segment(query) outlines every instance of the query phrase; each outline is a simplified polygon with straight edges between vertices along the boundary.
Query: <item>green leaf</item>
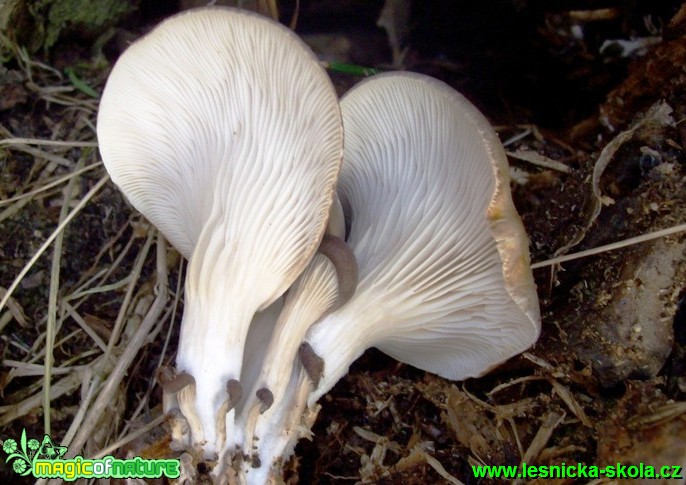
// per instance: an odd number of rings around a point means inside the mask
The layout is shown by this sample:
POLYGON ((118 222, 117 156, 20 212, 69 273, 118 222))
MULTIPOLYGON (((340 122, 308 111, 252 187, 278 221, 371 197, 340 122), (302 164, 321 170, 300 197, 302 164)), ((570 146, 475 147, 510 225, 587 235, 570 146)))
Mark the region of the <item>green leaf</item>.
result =
POLYGON ((21 448, 25 456, 26 454, 27 456, 27 442, 26 431, 25 427, 22 431, 21 440, 20 439, 21 448))
POLYGON ((14 459, 18 458, 23 459, 25 458, 23 454, 19 452, 17 452, 10 454, 6 459, 6 463, 14 459))
POLYGON ((77 77, 77 76, 72 68, 66 68, 65 72, 74 87, 79 90, 85 94, 94 98, 99 98, 99 94, 90 86, 85 82, 77 77))
POLYGON ((332 61, 333 62, 325 62, 324 66, 331 71, 358 76, 365 77, 372 76, 382 71, 375 68, 369 68, 355 65, 332 61))

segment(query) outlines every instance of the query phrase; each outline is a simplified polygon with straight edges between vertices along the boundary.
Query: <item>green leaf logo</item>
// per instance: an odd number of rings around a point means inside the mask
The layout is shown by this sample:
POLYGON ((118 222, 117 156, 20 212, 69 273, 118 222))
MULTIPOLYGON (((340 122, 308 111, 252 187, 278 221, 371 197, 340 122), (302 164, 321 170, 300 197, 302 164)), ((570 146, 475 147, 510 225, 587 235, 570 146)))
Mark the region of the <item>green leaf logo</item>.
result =
POLYGON ((3 444, 3 451, 8 454, 11 454, 16 452, 18 448, 17 443, 15 440, 10 438, 10 439, 5 440, 3 444))
POLYGON ((42 441, 32 438, 27 440, 26 431, 24 428, 19 441, 12 438, 5 439, 2 445, 2 449, 7 455, 5 462, 11 463, 13 471, 21 476, 29 475, 32 471, 35 460, 46 458, 51 460, 60 459, 67 453, 67 447, 55 445, 49 435, 45 435, 42 441))
POLYGON ((23 475, 26 470, 27 470, 28 466, 26 461, 25 461, 21 458, 17 458, 13 463, 13 469, 16 473, 21 474, 23 475))

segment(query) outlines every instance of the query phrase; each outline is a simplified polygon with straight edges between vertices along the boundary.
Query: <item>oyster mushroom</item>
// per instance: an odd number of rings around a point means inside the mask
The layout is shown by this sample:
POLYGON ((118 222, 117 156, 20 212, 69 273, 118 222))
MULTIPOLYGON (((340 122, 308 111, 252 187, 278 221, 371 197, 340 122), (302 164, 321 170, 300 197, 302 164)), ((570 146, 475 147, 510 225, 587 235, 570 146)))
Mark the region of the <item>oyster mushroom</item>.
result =
MULTIPOLYGON (((538 300, 529 264, 528 239, 511 199, 506 155, 497 137, 485 118, 462 96, 440 81, 411 72, 378 75, 357 85, 341 101, 346 141, 338 189, 349 227, 348 243, 358 261, 358 288, 346 303, 321 318, 290 322, 296 328, 312 324, 300 349, 301 370, 295 369, 286 395, 269 409, 276 422, 258 422, 253 447, 259 458, 259 475, 278 474, 279 463, 291 453, 295 440, 307 434, 317 411, 316 401, 348 371, 349 365, 369 347, 377 347, 400 361, 454 380, 480 376, 534 344, 541 330, 538 300)), ((333 284, 331 274, 321 281, 333 284)), ((311 298, 310 294, 302 293, 300 298, 311 298)))
POLYGON ((124 52, 112 70, 102 98, 98 120, 98 136, 103 160, 113 179, 137 210, 143 213, 189 261, 185 284, 185 304, 176 363, 178 374, 192 377, 176 395, 176 401, 190 428, 190 443, 211 459, 226 446, 228 434, 232 433, 234 413, 231 409, 243 389, 240 383, 246 338, 253 315, 273 303, 303 271, 320 243, 327 221, 342 156, 342 129, 337 97, 329 79, 309 49, 289 29, 257 15, 229 8, 205 8, 184 12, 166 20, 124 52))
POLYGON ((331 388, 366 348, 376 347, 400 361, 454 380, 481 376, 504 361, 532 346, 541 330, 538 300, 529 262, 528 239, 510 196, 507 160, 499 140, 485 118, 465 98, 444 83, 420 74, 396 73, 376 76, 352 89, 341 102, 346 137, 344 161, 337 190, 351 226, 348 241, 359 263, 359 281, 356 293, 343 307, 328 315, 311 328, 304 345, 324 361, 322 376, 314 376, 316 388, 309 398, 310 405, 331 388))
POLYGON ((540 331, 540 316, 535 286, 529 264, 528 239, 510 196, 507 160, 499 140, 485 118, 464 97, 440 81, 419 74, 397 73, 376 76, 352 89, 341 102, 346 138, 344 160, 337 191, 351 225, 348 241, 359 263, 359 281, 356 293, 343 307, 325 317, 310 329, 304 345, 324 361, 322 376, 314 376, 316 388, 309 398, 310 405, 330 389, 360 354, 372 345, 403 362, 453 380, 480 376, 535 343, 540 331))

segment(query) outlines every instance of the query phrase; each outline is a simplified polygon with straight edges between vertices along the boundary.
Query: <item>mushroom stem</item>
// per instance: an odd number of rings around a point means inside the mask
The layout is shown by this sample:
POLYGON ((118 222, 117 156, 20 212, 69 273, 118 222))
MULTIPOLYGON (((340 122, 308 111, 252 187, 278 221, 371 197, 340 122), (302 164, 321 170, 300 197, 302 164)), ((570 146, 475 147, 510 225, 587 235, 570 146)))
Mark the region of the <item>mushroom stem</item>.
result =
MULTIPOLYGON (((292 31, 261 16, 230 8, 203 8, 184 12, 166 20, 123 52, 111 72, 101 100, 98 118, 99 147, 106 169, 133 205, 147 217, 189 261, 185 287, 185 305, 175 368, 189 376, 168 384, 176 391, 179 408, 188 421, 192 443, 210 457, 239 440, 235 420, 238 398, 226 386, 230 380, 246 382, 243 360, 251 322, 256 311, 265 309, 291 286, 312 258, 324 232, 335 195, 335 186, 342 159, 343 144, 342 121, 335 89, 313 53, 292 31), (297 72, 299 76, 282 76, 283 72, 297 72)), ((259 367, 260 359, 247 359, 245 367, 259 367)))
MULTIPOLYGON (((225 248, 216 244, 216 232, 203 231, 194 255, 191 259, 186 280, 186 302, 181 328, 177 358, 177 368, 195 378, 193 412, 199 421, 203 431, 201 435, 206 453, 218 453, 232 438, 226 436, 227 431, 234 428, 224 424, 228 414, 238 401, 236 395, 239 389, 243 358, 244 345, 250 322, 259 305, 246 297, 240 287, 225 278, 223 264, 216 264, 227 257, 225 248)), ((237 279, 250 285, 250 278, 239 273, 237 279)))
POLYGON ((174 451, 181 451, 186 449, 190 446, 191 432, 189 423, 178 407, 175 407, 166 412, 166 417, 171 437, 170 448, 174 451))
POLYGON ((164 366, 158 370, 158 378, 164 393, 178 393, 180 390, 189 385, 195 384, 195 379, 190 374, 183 372, 176 374, 171 368, 164 366))
POLYGON ((346 224, 344 212, 339 197, 335 193, 329 213, 329 217, 325 234, 326 234, 340 238, 341 240, 345 240, 346 234, 346 224))
POLYGON ((189 431, 189 436, 187 441, 192 445, 201 448, 204 440, 203 427, 201 420, 196 411, 196 385, 192 384, 181 389, 177 395, 179 409, 187 423, 189 431))
POLYGON ((243 425, 244 437, 244 449, 251 450, 262 437, 253 433, 259 422, 272 422, 274 414, 272 404, 277 402, 278 414, 284 413, 282 408, 291 375, 297 367, 298 349, 309 327, 327 313, 338 307, 354 293, 357 280, 357 266, 354 256, 342 239, 326 234, 320 246, 320 250, 287 294, 282 311, 278 318, 268 347, 265 353, 265 360, 259 377, 255 383, 257 390, 253 399, 247 403, 243 425))
POLYGON ((324 255, 317 253, 304 272, 291 288, 286 296, 283 308, 278 318, 265 355, 265 359, 260 374, 254 384, 252 394, 244 408, 242 426, 244 434, 242 446, 246 450, 252 450, 254 442, 260 438, 254 435, 255 427, 260 420, 270 421, 273 411, 258 393, 268 391, 271 395, 271 402, 281 403, 288 387, 291 375, 297 362, 297 352, 308 327, 334 306, 338 298, 338 280, 333 263, 324 255))
POLYGON ((311 429, 317 416, 320 407, 316 405, 311 408, 307 408, 307 399, 313 389, 311 381, 302 368, 294 367, 288 383, 287 390, 280 401, 274 403, 269 412, 269 419, 261 418, 256 422, 255 435, 260 440, 255 442, 254 461, 260 462, 260 467, 256 469, 244 466, 244 472, 252 484, 279 483, 281 474, 280 468, 286 458, 291 455, 297 442, 302 438, 312 436, 311 429))
POLYGON ((168 366, 162 366, 158 369, 157 378, 162 388, 163 394, 163 410, 168 419, 170 429, 171 441, 170 446, 176 450, 183 450, 189 446, 192 438, 191 431, 188 421, 181 411, 179 401, 179 394, 185 389, 195 386, 195 381, 192 376, 187 373, 183 372, 177 374, 175 370, 168 366))
POLYGON ((313 407, 322 395, 329 391, 348 371, 350 365, 363 354, 366 349, 372 346, 380 339, 380 335, 370 329, 383 328, 384 321, 382 312, 376 311, 371 304, 365 315, 365 331, 354 331, 355 325, 359 325, 354 313, 348 312, 346 306, 333 313, 328 315, 311 327, 300 348, 301 352, 300 357, 304 368, 307 364, 313 367, 311 377, 307 371, 313 385, 313 389, 308 398, 307 403, 308 407, 313 407), (312 366, 310 362, 316 362, 317 357, 323 360, 322 370, 317 380, 317 366, 312 366))

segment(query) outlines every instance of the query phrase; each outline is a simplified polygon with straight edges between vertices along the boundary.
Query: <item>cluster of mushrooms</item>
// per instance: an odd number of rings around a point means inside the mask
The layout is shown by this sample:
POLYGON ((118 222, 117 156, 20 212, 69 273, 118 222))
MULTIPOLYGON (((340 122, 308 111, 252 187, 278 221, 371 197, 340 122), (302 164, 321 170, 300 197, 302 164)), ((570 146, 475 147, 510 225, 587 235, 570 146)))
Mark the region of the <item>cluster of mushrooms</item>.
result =
POLYGON ((217 482, 264 484, 279 476, 281 463, 291 454, 297 440, 308 435, 318 410, 317 400, 332 388, 364 350, 374 346, 400 361, 454 380, 479 376, 535 343, 540 330, 538 302, 530 268, 526 234, 511 200, 507 160, 496 134, 482 115, 462 96, 440 81, 419 74, 400 72, 378 75, 360 83, 339 100, 327 74, 309 48, 289 29, 256 14, 229 8, 203 8, 174 15, 128 48, 114 66, 102 97, 97 124, 101 155, 112 178, 136 209, 146 216, 189 262, 185 282, 185 302, 175 369, 161 374, 165 411, 171 418, 172 448, 211 464, 217 482))

